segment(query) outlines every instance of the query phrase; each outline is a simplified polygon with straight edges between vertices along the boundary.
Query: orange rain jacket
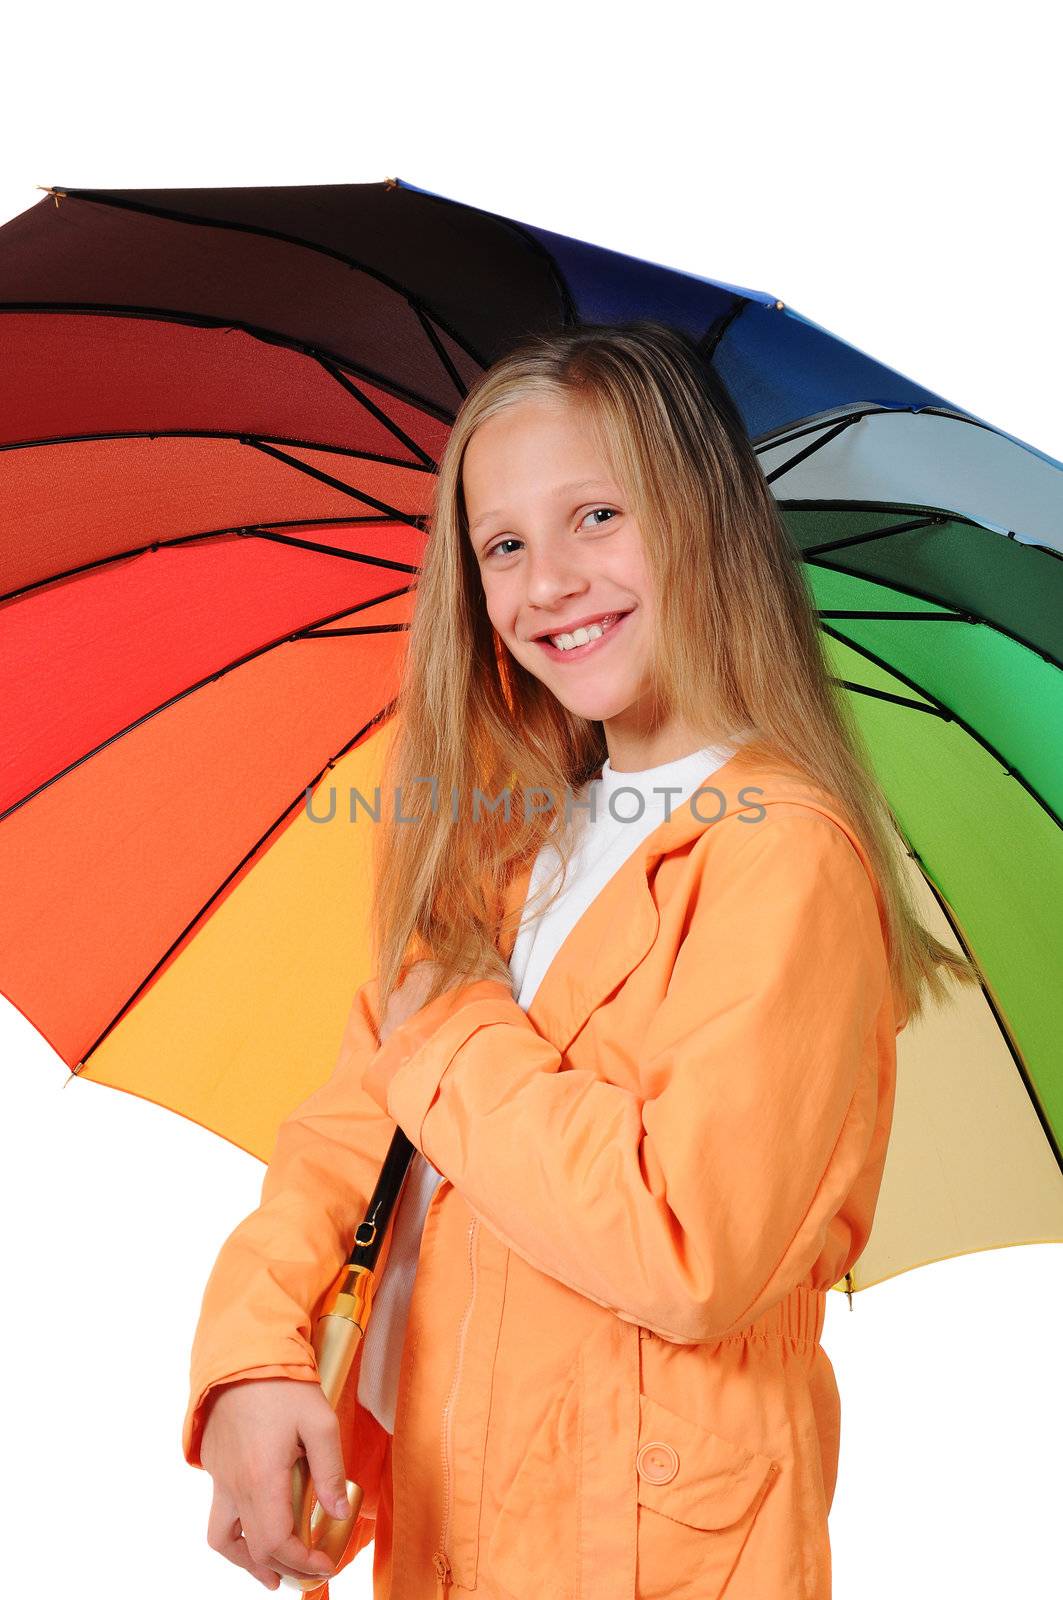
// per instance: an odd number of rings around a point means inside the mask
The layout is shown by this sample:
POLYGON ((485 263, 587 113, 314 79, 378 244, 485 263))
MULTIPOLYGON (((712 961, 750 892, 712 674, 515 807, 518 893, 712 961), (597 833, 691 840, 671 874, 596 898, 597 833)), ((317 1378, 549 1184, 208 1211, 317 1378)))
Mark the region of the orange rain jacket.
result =
POLYGON ((211 1388, 240 1377, 316 1378, 311 1332, 372 1192, 396 1123, 443 1175, 427 1210, 401 1363, 394 1439, 356 1399, 361 1346, 338 1412, 347 1472, 366 1492, 345 1565, 375 1536, 374 1594, 389 1600, 693 1600, 741 1600, 829 1600, 832 1579, 827 1520, 838 1466, 840 1403, 832 1366, 820 1343, 827 1293, 857 1260, 870 1234, 892 1119, 899 1017, 889 979, 880 891, 861 843, 825 793, 798 773, 771 775, 741 749, 637 847, 569 932, 525 1013, 506 984, 482 979, 437 997, 379 1043, 375 979, 357 991, 333 1075, 281 1124, 258 1206, 226 1239, 206 1286, 193 1352, 182 1448, 194 1466, 211 1388))

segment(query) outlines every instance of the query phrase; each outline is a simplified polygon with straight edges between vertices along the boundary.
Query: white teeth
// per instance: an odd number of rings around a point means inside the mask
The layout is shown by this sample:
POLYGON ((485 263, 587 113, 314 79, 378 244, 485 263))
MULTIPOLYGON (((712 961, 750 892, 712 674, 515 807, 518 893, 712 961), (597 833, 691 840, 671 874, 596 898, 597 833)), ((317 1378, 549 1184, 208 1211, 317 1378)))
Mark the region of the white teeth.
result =
POLYGON ((575 648, 601 636, 611 624, 616 621, 619 614, 612 614, 595 623, 579 628, 572 633, 549 636, 555 647, 564 650, 575 648))

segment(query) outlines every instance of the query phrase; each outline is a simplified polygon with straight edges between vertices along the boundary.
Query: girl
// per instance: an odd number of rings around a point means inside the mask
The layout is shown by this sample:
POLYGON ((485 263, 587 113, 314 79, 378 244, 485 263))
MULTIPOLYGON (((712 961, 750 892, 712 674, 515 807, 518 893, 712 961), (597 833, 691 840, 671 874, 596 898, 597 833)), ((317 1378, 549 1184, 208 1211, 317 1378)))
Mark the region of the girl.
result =
POLYGON ((208 1542, 267 1585, 333 1569, 293 1535, 291 1465, 303 1453, 325 1509, 345 1509, 345 1474, 366 1491, 346 1562, 373 1538, 377 1600, 719 1600, 829 1600, 832 1574, 827 1520, 838 1465, 840 1405, 831 1365, 820 1343, 827 1292, 857 1261, 872 1226, 893 1111, 897 1032, 952 977, 977 982, 977 973, 918 924, 897 859, 898 840, 844 699, 834 693, 800 564, 730 396, 684 334, 643 320, 530 337, 485 372, 460 409, 443 456, 383 788, 416 820, 375 837, 374 978, 357 992, 334 1074, 281 1125, 258 1207, 226 1240, 204 1293, 183 1440, 186 1458, 215 1479, 208 1542), (337 1416, 317 1386, 311 1335, 398 1123, 417 1148, 380 1264, 380 1290, 337 1416))

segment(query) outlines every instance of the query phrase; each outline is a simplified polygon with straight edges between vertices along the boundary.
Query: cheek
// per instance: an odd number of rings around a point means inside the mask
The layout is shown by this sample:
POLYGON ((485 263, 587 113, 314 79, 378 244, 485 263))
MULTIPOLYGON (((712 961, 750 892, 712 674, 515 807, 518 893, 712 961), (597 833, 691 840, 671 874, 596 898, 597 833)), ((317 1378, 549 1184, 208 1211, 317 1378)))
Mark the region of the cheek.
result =
POLYGON ((594 574, 609 591, 623 594, 637 600, 640 606, 646 607, 652 588, 651 574, 642 540, 637 531, 631 527, 627 527, 597 549, 594 574))
POLYGON ((492 601, 490 596, 485 595, 485 601, 488 618, 492 626, 500 635, 507 637, 509 633, 501 609, 496 601, 492 601))
POLYGON ((623 580, 639 598, 642 604, 647 605, 651 597, 652 583, 650 570, 641 538, 633 536, 626 540, 622 548, 618 549, 617 556, 623 580))
POLYGON ((518 609, 516 598, 504 581, 485 576, 482 581, 482 586, 485 606, 489 620, 496 631, 504 637, 512 638, 514 630, 514 622, 518 609))

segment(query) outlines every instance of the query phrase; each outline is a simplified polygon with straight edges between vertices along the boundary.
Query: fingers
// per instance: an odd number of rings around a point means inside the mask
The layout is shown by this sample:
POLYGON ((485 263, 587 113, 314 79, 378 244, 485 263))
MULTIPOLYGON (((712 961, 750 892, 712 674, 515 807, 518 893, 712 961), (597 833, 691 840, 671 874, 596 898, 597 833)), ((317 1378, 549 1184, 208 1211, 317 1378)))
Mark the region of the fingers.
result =
POLYGON ((321 1551, 308 1549, 295 1534, 291 1487, 291 1468, 275 1465, 250 1482, 241 1513, 243 1536, 252 1559, 259 1565, 289 1576, 331 1577, 335 1571, 334 1563, 321 1551))
POLYGON ((264 1564, 254 1560, 242 1535, 241 1523, 234 1504, 216 1489, 208 1521, 207 1541, 210 1547, 237 1565, 246 1569, 268 1589, 277 1589, 280 1584, 280 1577, 276 1572, 264 1564))
POLYGON ((312 1417, 302 1419, 300 1431, 314 1493, 326 1512, 337 1518, 346 1517, 350 1511, 338 1418, 328 1403, 314 1409, 312 1417))

